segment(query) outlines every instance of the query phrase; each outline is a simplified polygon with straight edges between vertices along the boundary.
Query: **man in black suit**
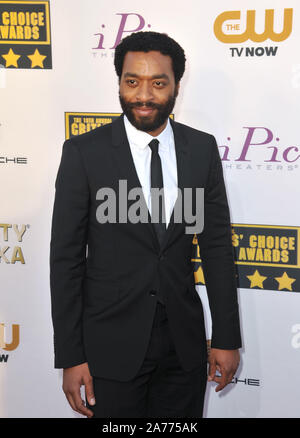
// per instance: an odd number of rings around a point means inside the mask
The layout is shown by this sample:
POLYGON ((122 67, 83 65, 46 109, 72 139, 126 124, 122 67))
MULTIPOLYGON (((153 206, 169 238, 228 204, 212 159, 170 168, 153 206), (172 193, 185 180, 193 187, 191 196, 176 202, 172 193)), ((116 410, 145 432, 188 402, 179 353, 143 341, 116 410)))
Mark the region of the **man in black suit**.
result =
POLYGON ((214 136, 173 121, 169 117, 174 105, 185 66, 185 56, 181 46, 166 35, 153 32, 139 32, 126 37, 115 50, 115 66, 119 81, 119 95, 123 114, 112 123, 65 141, 57 176, 50 249, 50 278, 54 332, 55 368, 63 368, 63 389, 72 408, 83 415, 99 417, 201 417, 207 379, 207 348, 202 305, 194 283, 194 269, 191 261, 194 235, 187 232, 185 215, 180 222, 173 219, 178 193, 187 188, 204 188, 204 228, 197 235, 212 319, 212 337, 209 358, 208 380, 217 382, 216 392, 222 389, 231 381, 238 366, 241 343, 231 225, 220 157, 214 136), (136 188, 140 189, 140 209, 144 205, 148 214, 147 221, 139 221, 118 219, 126 198, 127 212, 135 206, 128 192, 136 188), (154 188, 163 189, 159 204, 155 204, 154 188), (85 385, 86 405, 80 395, 80 385, 85 385), (154 205, 157 206, 158 219, 154 221, 154 205), (102 189, 108 189, 105 200, 102 189))

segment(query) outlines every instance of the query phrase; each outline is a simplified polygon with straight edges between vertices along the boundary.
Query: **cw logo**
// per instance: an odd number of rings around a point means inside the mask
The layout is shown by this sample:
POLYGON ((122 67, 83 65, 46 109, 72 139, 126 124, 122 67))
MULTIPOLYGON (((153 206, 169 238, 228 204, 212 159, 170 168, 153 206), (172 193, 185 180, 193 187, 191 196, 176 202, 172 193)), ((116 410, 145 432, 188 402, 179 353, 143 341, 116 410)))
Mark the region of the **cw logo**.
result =
MULTIPOLYGON (((255 18, 256 10, 247 10, 246 29, 244 33, 234 34, 224 34, 222 27, 225 22, 229 20, 240 20, 241 11, 226 11, 220 14, 216 19, 214 25, 214 32, 217 39, 224 43, 242 43, 248 40, 255 42, 262 42, 269 39, 275 42, 279 42, 288 38, 291 35, 292 27, 293 9, 284 9, 284 23, 282 33, 274 33, 274 9, 269 9, 265 11, 265 29, 263 33, 257 34, 255 30, 255 18)), ((229 30, 239 30, 239 24, 228 24, 224 26, 229 30)))
POLYGON ((11 351, 17 348, 19 344, 19 325, 15 324, 12 324, 12 340, 10 344, 5 343, 5 324, 1 323, 0 324, 0 348, 9 351, 11 351))

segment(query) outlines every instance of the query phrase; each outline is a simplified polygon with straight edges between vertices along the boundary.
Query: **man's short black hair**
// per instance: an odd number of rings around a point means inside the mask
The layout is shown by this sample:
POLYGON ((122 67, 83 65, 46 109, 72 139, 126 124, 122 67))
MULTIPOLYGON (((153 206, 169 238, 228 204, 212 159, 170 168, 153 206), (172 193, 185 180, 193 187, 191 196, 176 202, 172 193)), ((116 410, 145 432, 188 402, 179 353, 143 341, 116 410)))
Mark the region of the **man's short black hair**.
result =
POLYGON ((186 60, 184 51, 180 45, 166 34, 151 31, 141 32, 132 33, 132 34, 124 38, 115 49, 114 62, 115 69, 120 81, 122 73, 124 59, 127 52, 132 51, 136 52, 139 51, 144 52, 155 51, 159 51, 161 54, 170 56, 172 60, 172 64, 176 85, 182 77, 185 70, 185 62, 186 60))

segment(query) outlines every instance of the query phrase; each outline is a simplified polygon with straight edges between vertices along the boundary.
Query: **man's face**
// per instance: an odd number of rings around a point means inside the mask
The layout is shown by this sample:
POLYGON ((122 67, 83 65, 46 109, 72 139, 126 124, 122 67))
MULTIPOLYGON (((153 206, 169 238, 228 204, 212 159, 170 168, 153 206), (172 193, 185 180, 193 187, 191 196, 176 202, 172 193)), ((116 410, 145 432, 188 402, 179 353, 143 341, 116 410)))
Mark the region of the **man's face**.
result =
POLYGON ((129 52, 125 55, 120 83, 119 96, 122 109, 124 113, 132 124, 138 129, 147 132, 152 135, 156 136, 163 130, 166 125, 168 117, 173 109, 178 92, 179 84, 175 85, 175 81, 172 66, 172 61, 170 57, 157 51, 152 51, 148 52, 129 52))

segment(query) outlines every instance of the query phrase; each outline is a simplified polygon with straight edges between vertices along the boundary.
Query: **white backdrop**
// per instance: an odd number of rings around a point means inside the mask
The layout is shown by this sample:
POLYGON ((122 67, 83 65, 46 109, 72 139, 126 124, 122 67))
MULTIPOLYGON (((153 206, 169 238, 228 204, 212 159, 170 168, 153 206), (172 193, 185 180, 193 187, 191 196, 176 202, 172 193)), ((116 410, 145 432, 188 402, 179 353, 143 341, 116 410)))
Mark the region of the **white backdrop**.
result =
MULTIPOLYGON (((186 52, 187 64, 174 112, 175 120, 215 135, 220 147, 233 225, 236 235, 245 234, 285 235, 291 228, 294 237, 288 252, 289 262, 270 263, 266 257, 255 262, 237 263, 240 277, 239 298, 243 340, 240 368, 232 383, 218 395, 214 391, 214 384, 208 385, 204 417, 299 417, 300 389, 300 278, 299 269, 300 249, 299 167, 300 161, 299 130, 300 91, 299 26, 300 5, 298 0, 240 0, 185 1, 174 0, 143 2, 133 0, 108 2, 97 0, 50 0, 50 17, 51 43, 36 45, 22 46, 5 41, 3 11, 8 10, 14 2, 0 2, 0 106, 0 261, 1 283, 0 308, 0 417, 81 417, 71 410, 61 389, 62 372, 53 368, 53 335, 50 311, 49 268, 49 248, 55 179, 66 134, 65 113, 119 113, 118 84, 113 65, 114 44, 118 35, 124 36, 138 29, 165 32, 180 43, 186 52), (274 32, 289 31, 289 22, 284 23, 284 9, 292 9, 291 33, 281 41, 273 41, 266 35, 261 42, 252 41, 247 10, 256 10, 255 29, 258 35, 271 29, 264 21, 267 9, 274 9, 274 32), (221 42, 213 31, 216 18, 225 11, 241 11, 240 20, 229 18, 222 26, 223 33, 233 36, 247 32, 251 38, 243 42, 221 42), (33 54, 37 47, 44 58, 35 57, 37 65, 23 62, 24 57, 33 54), (247 141, 251 143, 246 155, 240 159, 247 141), (262 234, 255 228, 262 225, 262 234)), ((210 337, 210 319, 205 290, 197 270, 197 288, 203 300, 207 316, 207 337, 210 337)))

